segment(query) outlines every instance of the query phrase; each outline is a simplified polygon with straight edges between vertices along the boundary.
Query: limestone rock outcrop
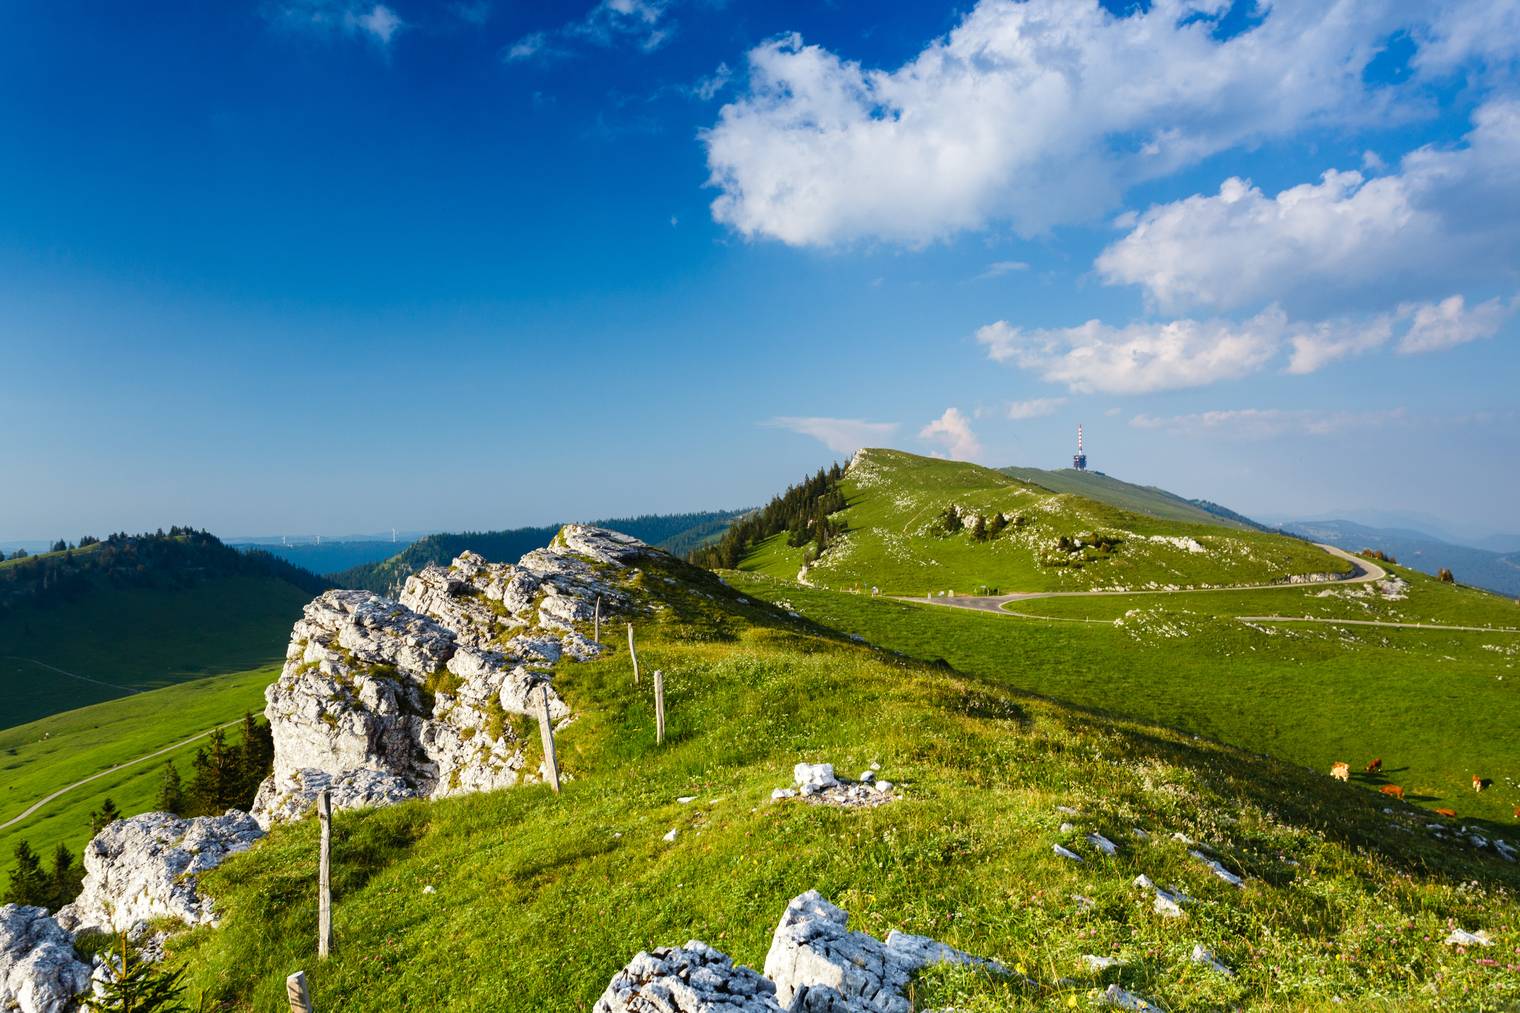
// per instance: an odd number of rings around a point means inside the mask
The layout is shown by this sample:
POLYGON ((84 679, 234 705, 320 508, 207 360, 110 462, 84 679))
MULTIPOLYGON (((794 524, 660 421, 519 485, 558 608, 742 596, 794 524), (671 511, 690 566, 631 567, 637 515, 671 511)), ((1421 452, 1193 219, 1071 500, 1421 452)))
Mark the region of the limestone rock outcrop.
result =
POLYGON ((640 952, 616 974, 593 1009, 594 1013, 763 1013, 781 1013, 782 1007, 775 1002, 775 985, 751 969, 733 963, 730 957, 699 941, 691 941, 681 948, 662 947, 650 952, 640 952))
POLYGON ((703 943, 694 941, 679 949, 665 948, 640 953, 614 977, 595 1008, 596 1013, 695 1013, 699 1011, 735 1013, 911 1013, 908 986, 914 973, 937 963, 959 963, 980 966, 995 974, 1009 973, 999 964, 974 956, 927 937, 892 932, 885 943, 867 934, 848 930, 848 915, 813 890, 791 900, 774 934, 763 977, 703 943))
POLYGON ((567 658, 587 661, 602 650, 579 626, 591 623, 599 605, 604 619, 635 612, 632 600, 616 578, 635 561, 657 552, 634 538, 600 529, 570 524, 545 548, 528 553, 515 565, 493 563, 468 551, 447 567, 429 566, 407 580, 399 603, 365 591, 328 591, 307 605, 293 632, 281 678, 265 692, 275 751, 275 773, 261 789, 253 812, 263 826, 304 814, 324 786, 330 788, 340 809, 385 804, 413 797, 432 798, 509 786, 535 774, 524 768, 524 749, 509 715, 536 717, 546 694, 551 720, 563 725, 571 711, 549 681, 550 669, 567 658))
POLYGON ((87 929, 134 932, 153 919, 171 918, 189 925, 214 924, 216 919, 209 899, 198 893, 198 875, 221 864, 229 856, 246 849, 264 833, 251 815, 231 809, 224 816, 183 819, 165 812, 151 812, 114 822, 97 834, 83 850, 84 883, 78 899, 58 911, 57 922, 72 933, 87 929))
POLYGON ((74 999, 90 986, 91 966, 79 960, 74 950, 72 937, 44 908, 8 904, 0 907, 0 1010, 18 1010, 22 1013, 67 1013, 77 1008, 74 999))

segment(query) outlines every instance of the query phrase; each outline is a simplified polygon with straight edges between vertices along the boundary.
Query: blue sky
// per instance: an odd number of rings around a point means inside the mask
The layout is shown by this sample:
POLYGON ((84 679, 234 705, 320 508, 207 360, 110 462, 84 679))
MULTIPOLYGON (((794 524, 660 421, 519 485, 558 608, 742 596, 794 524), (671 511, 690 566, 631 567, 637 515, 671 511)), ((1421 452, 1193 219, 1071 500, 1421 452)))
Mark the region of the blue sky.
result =
POLYGON ((229 535, 503 527, 569 518, 753 504, 855 446, 884 444, 1003 465, 1064 466, 1081 421, 1093 468, 1265 515, 1307 515, 1369 507, 1423 511, 1476 530, 1515 528, 1520 312, 1520 3, 1282 0, 1268 7, 1203 0, 1089 6, 1077 0, 821 4, 700 0, 406 2, 50 3, 9 4, 0 43, 0 427, 6 435, 0 538, 49 538, 188 522, 229 535))

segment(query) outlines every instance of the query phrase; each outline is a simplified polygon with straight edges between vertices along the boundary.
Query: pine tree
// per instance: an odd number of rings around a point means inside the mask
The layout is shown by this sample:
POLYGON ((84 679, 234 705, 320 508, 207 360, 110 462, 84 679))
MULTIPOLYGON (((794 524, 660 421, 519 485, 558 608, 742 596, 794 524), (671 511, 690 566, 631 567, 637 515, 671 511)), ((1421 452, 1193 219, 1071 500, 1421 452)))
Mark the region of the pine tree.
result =
POLYGON ((165 761, 162 781, 155 805, 156 810, 185 816, 187 798, 180 775, 173 761, 165 761))
POLYGON ((273 754, 272 732, 267 723, 259 723, 251 712, 245 712, 242 727, 242 738, 240 754, 239 788, 233 804, 246 809, 251 805, 260 784, 272 772, 273 754))
POLYGON ((59 843, 54 853, 53 866, 50 881, 50 902, 48 906, 56 910, 73 901, 79 894, 82 888, 83 868, 75 863, 75 858, 64 843, 59 843))
POLYGON ((185 804, 186 810, 180 815, 189 816, 206 815, 215 812, 214 776, 209 755, 204 748, 198 748, 191 762, 192 774, 185 804))
POLYGON ((8 904, 47 906, 50 899, 50 883, 37 855, 25 840, 17 842, 14 850, 15 868, 11 871, 9 884, 3 900, 8 904))
POLYGON ((112 967, 98 993, 85 999, 83 1009, 89 1013, 189 1013, 183 999, 183 969, 171 970, 158 968, 131 950, 125 933, 119 933, 116 951, 106 963, 112 967))
POLYGON ((1008 522, 1006 517, 1000 512, 995 512, 991 517, 987 524, 986 532, 989 539, 995 539, 1006 527, 1008 522))
POLYGON ((92 836, 97 835, 107 826, 111 823, 122 818, 122 814, 111 799, 108 797, 103 800, 101 808, 90 813, 92 836))
POLYGON ((985 518, 981 515, 977 515, 971 527, 971 536, 974 540, 979 542, 988 540, 988 530, 985 518))

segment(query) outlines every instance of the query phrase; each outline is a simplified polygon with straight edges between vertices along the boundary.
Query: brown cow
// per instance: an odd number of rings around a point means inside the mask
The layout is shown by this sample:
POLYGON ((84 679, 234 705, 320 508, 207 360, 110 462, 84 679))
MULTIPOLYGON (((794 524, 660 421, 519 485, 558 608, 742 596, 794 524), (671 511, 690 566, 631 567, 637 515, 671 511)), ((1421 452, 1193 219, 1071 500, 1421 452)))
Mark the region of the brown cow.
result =
POLYGON ((1433 811, 1439 815, 1450 818, 1454 818, 1456 815, 1455 811, 1448 808, 1437 808, 1433 811))
POLYGON ((1491 785, 1492 781, 1481 777, 1477 775, 1473 775, 1472 779, 1473 789, 1476 792, 1481 792, 1491 785))
POLYGON ((1331 767, 1330 776, 1335 779, 1345 782, 1349 782, 1350 774, 1349 765, 1344 762, 1334 762, 1331 767))
POLYGON ((1382 765, 1382 761, 1380 757, 1372 759, 1367 765, 1365 769, 1366 773, 1370 774, 1379 772, 1382 765))
POLYGON ((1380 788, 1381 793, 1403 800, 1404 795, 1404 790, 1400 785, 1385 785, 1380 788))

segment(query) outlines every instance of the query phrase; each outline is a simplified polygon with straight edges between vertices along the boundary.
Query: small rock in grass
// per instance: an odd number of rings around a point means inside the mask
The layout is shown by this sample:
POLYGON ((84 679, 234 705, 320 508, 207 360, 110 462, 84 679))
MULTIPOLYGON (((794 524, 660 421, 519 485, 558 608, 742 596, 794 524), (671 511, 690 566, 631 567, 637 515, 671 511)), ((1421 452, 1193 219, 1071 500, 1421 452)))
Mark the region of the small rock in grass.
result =
POLYGON ((1205 863, 1215 875, 1231 885, 1238 887, 1243 886, 1244 879, 1226 868, 1218 861, 1195 849, 1188 852, 1194 857, 1205 863))
POLYGON ((696 796, 682 796, 677 798, 677 802, 684 805, 692 802, 696 800, 696 796))
POLYGON ((436 889, 433 885, 429 884, 423 887, 422 892, 424 894, 436 894, 436 889))
POLYGON ((1492 946, 1492 941, 1485 930, 1473 933, 1460 929, 1454 929, 1444 942, 1451 945, 1466 946, 1478 945, 1483 946, 1492 946))
POLYGON ((1078 894, 1072 894, 1071 897, 1077 903, 1078 909, 1085 912, 1093 910, 1096 905, 1093 899, 1084 895, 1078 894))
POLYGON ((1064 814, 1073 816, 1080 815, 1078 810, 1068 806, 1062 805, 1056 807, 1056 811, 1064 814))
POLYGON ((1116 984, 1110 984, 1101 997, 1102 1001, 1107 1005, 1126 1010, 1156 1010, 1160 1007, 1124 989, 1116 984))
POLYGON ((881 768, 880 762, 874 762, 870 765, 870 769, 874 772, 879 772, 881 768))
POLYGON ((1082 857, 1059 844, 1054 844, 1053 849, 1054 853, 1060 856, 1079 863, 1085 861, 1082 857))
POLYGON ((833 765, 829 763, 812 764, 804 762, 794 765, 794 781, 803 795, 812 795, 838 784, 833 765))
POLYGON ((869 784, 875 781, 876 777, 876 771, 868 769, 860 774, 858 780, 863 783, 869 784))
POLYGON ((881 780, 873 782, 872 786, 877 792, 885 794, 890 792, 894 787, 894 783, 888 780, 881 780))
POLYGON ((1135 826, 1132 830, 1133 835, 1138 839, 1144 840, 1149 839, 1150 835, 1146 830, 1135 826))
POLYGON ((673 828, 668 833, 663 836, 663 840, 667 842, 673 842, 676 840, 678 833, 677 829, 673 828))
POLYGON ((1220 961, 1208 950, 1201 944, 1195 944, 1191 956, 1192 962, 1204 965, 1219 973, 1229 977, 1234 977, 1234 971, 1220 961))
POLYGON ((1104 854, 1111 857, 1117 853, 1117 848, 1116 844, 1102 835, 1097 833, 1089 833, 1086 839, 1096 847, 1104 854))
POLYGON ((1063 834, 1068 834, 1075 829, 1074 824, 1067 822, 1063 822, 1059 828, 1059 832, 1063 834))
POLYGON ((773 790, 771 800, 778 800, 794 798, 798 796, 798 790, 791 788, 780 788, 773 790))
POLYGON ((1512 862, 1516 862, 1520 855, 1515 848, 1502 839, 1498 839, 1494 843, 1495 850, 1507 861, 1512 862))
POLYGON ((1125 961, 1114 957, 1084 954, 1081 959, 1088 970, 1098 971, 1125 966, 1125 961))

